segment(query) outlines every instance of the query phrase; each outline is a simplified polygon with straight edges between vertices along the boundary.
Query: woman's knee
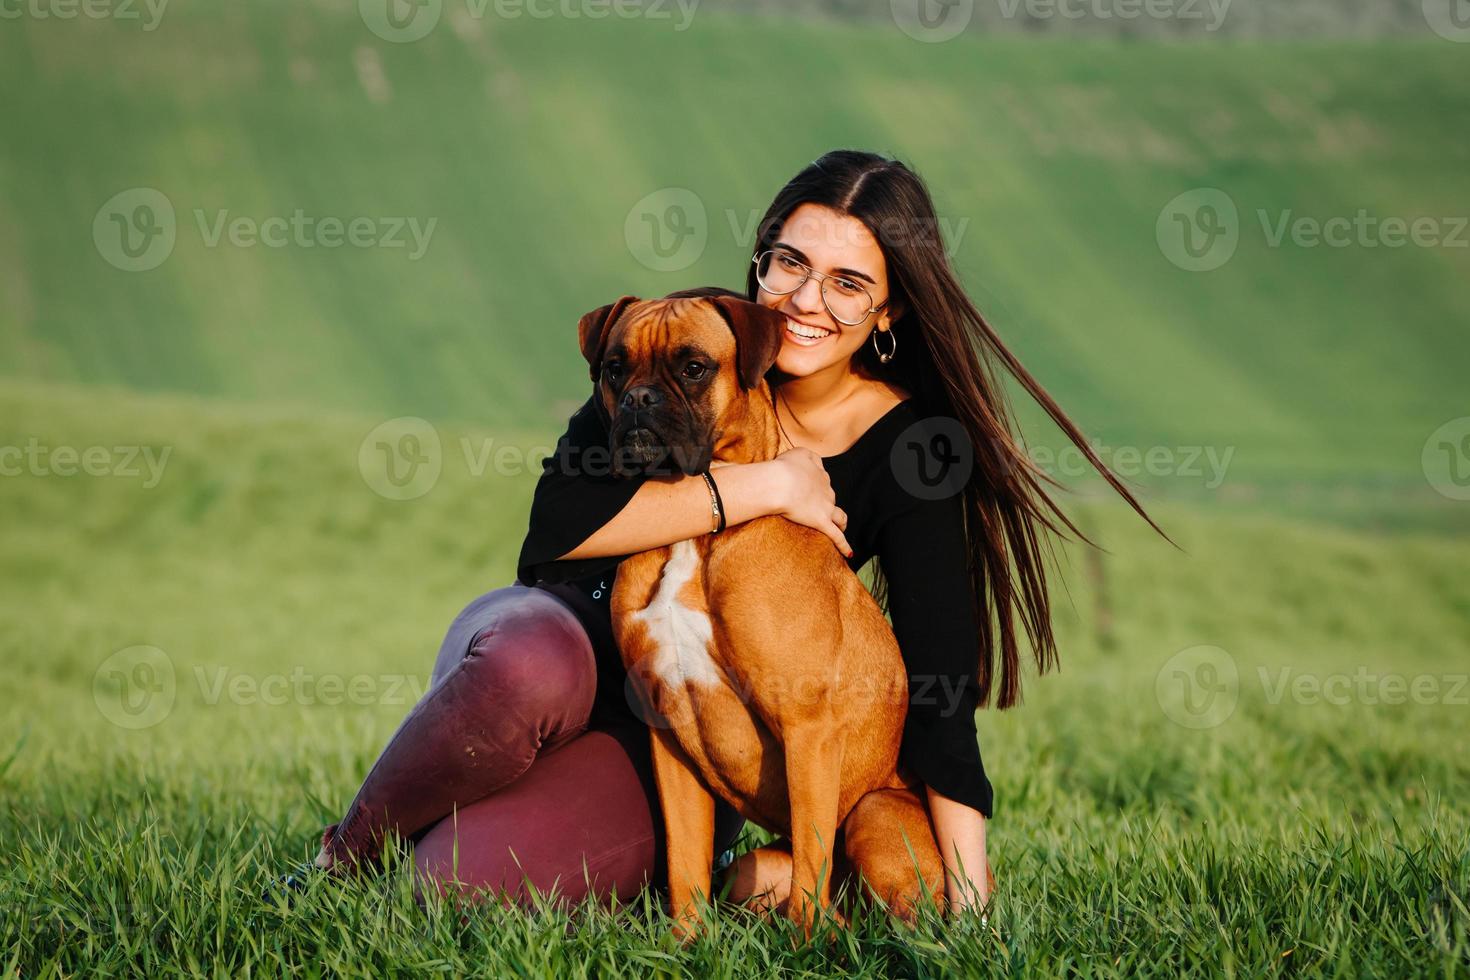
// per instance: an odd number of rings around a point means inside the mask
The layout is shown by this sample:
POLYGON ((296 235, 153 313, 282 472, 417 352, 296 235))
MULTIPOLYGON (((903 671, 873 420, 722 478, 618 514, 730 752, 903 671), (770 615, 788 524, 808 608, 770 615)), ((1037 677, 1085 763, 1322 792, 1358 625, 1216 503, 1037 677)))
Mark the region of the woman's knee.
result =
POLYGON ((510 706, 528 721, 540 726, 542 738, 560 738, 584 729, 596 691, 596 662, 590 640, 577 617, 558 600, 541 590, 512 585, 496 592, 502 593, 469 641, 460 669, 472 673, 475 685, 495 697, 502 710, 510 706))

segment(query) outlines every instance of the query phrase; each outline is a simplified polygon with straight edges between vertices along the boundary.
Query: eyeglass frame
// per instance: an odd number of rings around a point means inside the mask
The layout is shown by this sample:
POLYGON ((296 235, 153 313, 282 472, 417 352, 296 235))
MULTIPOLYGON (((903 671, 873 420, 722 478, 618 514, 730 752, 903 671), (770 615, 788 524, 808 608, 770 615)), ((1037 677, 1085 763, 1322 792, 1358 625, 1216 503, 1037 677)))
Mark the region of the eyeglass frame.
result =
MULTIPOLYGON (((830 278, 840 278, 851 279, 851 276, 835 276, 818 272, 810 266, 796 258, 790 252, 772 247, 759 252, 751 259, 756 268, 756 281, 760 287, 773 295, 784 296, 790 295, 801 289, 809 279, 815 276, 819 284, 819 291, 824 307, 834 320, 846 326, 857 326, 863 324, 870 316, 881 311, 890 302, 891 296, 865 312, 859 320, 850 322, 842 319, 833 311, 820 283, 830 278), (759 271, 761 258, 768 254, 773 255, 782 254, 806 270, 806 274, 792 289, 782 292, 770 289, 762 282, 759 271)), ((867 288, 859 284, 859 288, 868 296, 870 304, 872 301, 871 294, 867 288)))

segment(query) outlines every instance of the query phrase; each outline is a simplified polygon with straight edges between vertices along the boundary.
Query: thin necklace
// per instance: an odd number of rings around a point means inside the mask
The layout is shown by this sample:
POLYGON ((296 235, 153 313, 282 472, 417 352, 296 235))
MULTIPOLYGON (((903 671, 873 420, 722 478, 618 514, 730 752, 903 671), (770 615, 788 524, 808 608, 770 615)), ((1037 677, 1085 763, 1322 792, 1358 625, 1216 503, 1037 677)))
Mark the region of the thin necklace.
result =
MULTIPOLYGON (((780 417, 780 413, 776 408, 776 402, 778 398, 783 405, 786 399, 773 389, 772 394, 773 400, 772 407, 778 424, 778 428, 782 436, 784 436, 792 448, 795 448, 795 444, 786 431, 780 417)), ((789 404, 786 410, 790 413, 789 404)), ((778 443, 778 453, 780 452, 778 443)))

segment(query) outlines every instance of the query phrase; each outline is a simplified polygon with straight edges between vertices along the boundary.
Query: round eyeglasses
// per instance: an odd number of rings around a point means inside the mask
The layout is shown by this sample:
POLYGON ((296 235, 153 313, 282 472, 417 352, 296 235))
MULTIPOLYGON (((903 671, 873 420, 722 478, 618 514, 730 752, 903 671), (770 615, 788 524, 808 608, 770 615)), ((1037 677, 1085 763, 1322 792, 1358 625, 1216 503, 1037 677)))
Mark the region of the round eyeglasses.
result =
POLYGON ((844 325, 856 325, 865 321, 871 314, 879 312, 886 303, 874 306, 871 295, 863 285, 853 278, 819 273, 787 252, 777 249, 760 252, 752 260, 756 267, 756 277, 761 288, 775 295, 786 295, 796 292, 811 277, 817 278, 824 305, 833 318, 844 325))

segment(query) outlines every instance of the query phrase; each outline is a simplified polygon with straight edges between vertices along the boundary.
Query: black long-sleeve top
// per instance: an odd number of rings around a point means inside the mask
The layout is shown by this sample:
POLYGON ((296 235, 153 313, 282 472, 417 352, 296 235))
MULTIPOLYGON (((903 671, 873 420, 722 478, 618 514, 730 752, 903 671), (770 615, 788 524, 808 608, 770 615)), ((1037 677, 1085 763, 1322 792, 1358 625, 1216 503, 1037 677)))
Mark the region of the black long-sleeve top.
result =
MULTIPOLYGON (((822 458, 837 500, 850 519, 845 534, 855 554, 847 562, 855 572, 876 555, 888 584, 889 615, 908 671, 910 699, 898 763, 940 794, 991 816, 993 793, 979 753, 975 721, 979 690, 976 680, 979 652, 978 604, 969 579, 961 494, 930 489, 925 481, 938 462, 928 456, 932 442, 916 397, 895 405, 843 453, 822 458)), ((626 672, 613 639, 609 598, 620 556, 557 561, 622 511, 646 477, 615 477, 608 471, 609 434, 590 398, 572 417, 552 456, 547 458, 534 494, 528 530, 518 561, 518 581, 557 593, 575 609, 593 641, 598 663, 598 691, 594 718, 636 718, 625 693, 626 672)))

